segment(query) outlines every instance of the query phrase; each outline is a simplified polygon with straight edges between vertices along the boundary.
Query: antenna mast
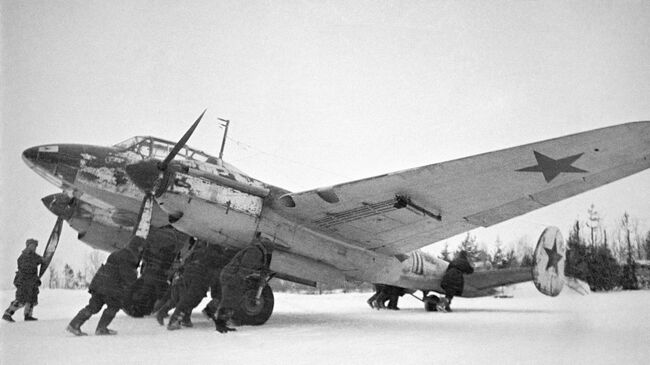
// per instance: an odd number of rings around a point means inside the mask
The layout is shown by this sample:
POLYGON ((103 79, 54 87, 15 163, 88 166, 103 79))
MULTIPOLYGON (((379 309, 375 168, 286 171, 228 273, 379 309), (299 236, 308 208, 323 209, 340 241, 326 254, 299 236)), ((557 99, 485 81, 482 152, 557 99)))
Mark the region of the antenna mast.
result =
POLYGON ((222 124, 225 128, 223 136, 222 143, 219 155, 219 159, 222 160, 225 144, 228 132, 228 129, 230 121, 225 119, 219 118, 218 119, 224 123, 222 124))

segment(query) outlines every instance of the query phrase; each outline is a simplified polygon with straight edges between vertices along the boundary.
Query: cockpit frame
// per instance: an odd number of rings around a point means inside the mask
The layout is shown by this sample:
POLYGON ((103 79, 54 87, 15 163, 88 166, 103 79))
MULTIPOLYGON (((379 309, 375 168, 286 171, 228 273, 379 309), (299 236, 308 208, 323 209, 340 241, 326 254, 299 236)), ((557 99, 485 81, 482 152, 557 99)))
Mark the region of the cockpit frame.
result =
MULTIPOLYGON (((176 143, 151 136, 135 136, 114 145, 115 147, 124 151, 131 151, 139 155, 144 159, 154 159, 163 160, 171 151, 176 143)), ((174 160, 196 161, 217 164, 219 159, 202 151, 193 148, 186 145, 182 147, 178 153, 174 158, 174 160)))

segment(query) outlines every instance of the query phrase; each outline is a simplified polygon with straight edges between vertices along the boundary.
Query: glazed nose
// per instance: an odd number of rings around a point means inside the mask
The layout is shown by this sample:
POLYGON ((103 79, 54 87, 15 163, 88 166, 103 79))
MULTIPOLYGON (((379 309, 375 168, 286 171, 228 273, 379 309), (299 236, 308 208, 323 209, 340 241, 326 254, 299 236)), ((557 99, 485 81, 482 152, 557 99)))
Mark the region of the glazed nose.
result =
POLYGON ((23 158, 28 164, 43 163, 54 163, 59 162, 66 157, 66 154, 61 154, 60 147, 59 145, 45 145, 41 146, 37 146, 26 149, 23 153, 23 158))
POLYGON ((33 163, 37 160, 38 154, 38 147, 32 147, 25 150, 22 155, 24 160, 33 163))

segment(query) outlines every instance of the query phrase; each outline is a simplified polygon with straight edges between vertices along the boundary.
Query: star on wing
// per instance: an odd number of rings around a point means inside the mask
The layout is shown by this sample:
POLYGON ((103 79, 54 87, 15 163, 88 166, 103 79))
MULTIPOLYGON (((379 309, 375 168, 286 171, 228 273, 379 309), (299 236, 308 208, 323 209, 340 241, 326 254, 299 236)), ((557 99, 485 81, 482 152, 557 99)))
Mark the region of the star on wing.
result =
POLYGON ((531 166, 516 170, 516 171, 531 172, 542 172, 543 175, 547 183, 550 182, 562 172, 571 173, 589 172, 571 165, 584 154, 582 153, 558 159, 554 159, 536 151, 533 151, 535 158, 537 161, 537 165, 531 166))

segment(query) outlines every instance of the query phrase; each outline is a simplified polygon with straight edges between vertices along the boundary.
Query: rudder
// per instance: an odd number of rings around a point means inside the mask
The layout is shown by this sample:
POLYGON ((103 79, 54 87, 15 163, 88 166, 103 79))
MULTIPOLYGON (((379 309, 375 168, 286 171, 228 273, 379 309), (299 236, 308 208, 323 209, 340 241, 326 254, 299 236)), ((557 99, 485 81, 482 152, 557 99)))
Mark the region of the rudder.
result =
POLYGON ((537 289, 542 293, 549 296, 557 296, 561 291, 565 282, 564 272, 566 253, 566 244, 558 228, 556 227, 547 227, 540 236, 533 256, 534 264, 532 271, 533 280, 537 289))

